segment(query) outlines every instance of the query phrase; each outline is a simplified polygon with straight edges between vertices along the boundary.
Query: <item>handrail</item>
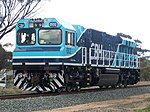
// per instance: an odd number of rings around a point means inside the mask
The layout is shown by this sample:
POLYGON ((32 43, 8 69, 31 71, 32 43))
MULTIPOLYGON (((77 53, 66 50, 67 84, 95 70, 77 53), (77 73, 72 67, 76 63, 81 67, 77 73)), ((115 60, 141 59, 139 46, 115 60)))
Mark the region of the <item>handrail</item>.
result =
POLYGON ((86 47, 82 47, 82 64, 85 64, 86 66, 87 62, 87 48, 86 47))
POLYGON ((6 79, 7 76, 6 69, 2 69, 0 72, 0 85, 1 87, 5 87, 6 85, 6 81, 7 77, 6 79))

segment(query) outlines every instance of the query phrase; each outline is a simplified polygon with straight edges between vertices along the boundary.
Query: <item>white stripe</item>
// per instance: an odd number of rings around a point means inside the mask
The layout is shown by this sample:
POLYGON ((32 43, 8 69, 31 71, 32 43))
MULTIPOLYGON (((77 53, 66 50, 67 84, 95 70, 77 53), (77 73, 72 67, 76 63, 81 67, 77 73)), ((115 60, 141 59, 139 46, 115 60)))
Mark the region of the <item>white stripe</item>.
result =
POLYGON ((35 87, 30 91, 35 91, 36 89, 36 85, 35 87))
POLYGON ((39 63, 25 63, 25 65, 45 65, 45 63, 43 62, 39 63))
POLYGON ((7 74, 6 73, 2 74, 6 77, 7 74))
MULTIPOLYGON (((25 63, 25 65, 45 65, 45 63, 43 62, 39 63, 25 63)), ((64 63, 47 63, 50 65, 62 65, 64 63)), ((13 63, 13 65, 22 65, 22 63, 13 63)))
POLYGON ((62 74, 64 74, 64 70, 61 70, 62 74))
POLYGON ((2 87, 5 87, 7 85, 4 83, 0 83, 1 88, 2 87))
POLYGON ((4 73, 2 77, 0 73, 1 78, 0 76, 0 81, 5 80, 6 76, 6 72, 5 75, 4 73))
POLYGON ((84 34, 87 29, 85 29, 80 35, 78 39, 77 38, 77 42, 78 42, 83 34, 83 32, 84 34))
POLYGON ((38 91, 44 91, 41 87, 41 86, 36 87, 40 90, 38 91))
POLYGON ((16 81, 17 81, 19 76, 17 75, 19 75, 18 73, 14 80, 14 83, 16 83, 16 81))
POLYGON ((50 84, 50 86, 54 91, 55 89, 55 85, 53 84, 54 83, 50 84))
POLYGON ((64 65, 71 65, 78 66, 82 66, 84 64, 76 63, 64 63, 64 65))
POLYGON ((28 84, 26 82, 23 86, 23 90, 25 90, 25 88, 26 88, 28 84))
POLYGON ((80 46, 76 51, 76 52, 68 56, 13 56, 13 59, 24 59, 24 58, 28 59, 33 58, 31 59, 35 58, 33 59, 42 58, 49 58, 47 59, 52 58, 69 58, 75 55, 81 48, 80 46))
POLYGON ((33 86, 29 87, 25 90, 28 91, 32 88, 32 87, 33 86))
POLYGON ((47 63, 50 65, 62 65, 64 63, 61 62, 59 63, 47 63))
POLYGON ((57 89, 57 87, 51 82, 50 81, 51 86, 53 89, 57 89))
POLYGON ((51 91, 50 88, 46 87, 43 87, 47 90, 45 91, 51 91))
MULTIPOLYGON (((80 66, 85 66, 85 64, 75 63, 64 63, 65 64, 63 65, 67 65, 80 66)), ((45 63, 43 62, 39 63, 25 63, 25 65, 45 65, 45 63)), ((50 65, 60 65, 64 64, 60 62, 61 63, 47 63, 50 65)), ((12 64, 15 65, 23 65, 21 64, 15 63, 17 64, 12 64)))
POLYGON ((12 63, 12 65, 22 65, 22 63, 12 63))
POLYGON ((64 77, 59 73, 58 72, 58 76, 60 80, 64 83, 64 77))
POLYGON ((54 80, 59 87, 63 87, 62 86, 58 80, 56 79, 54 79, 54 80))
POLYGON ((116 70, 120 71, 120 69, 114 68, 106 68, 106 70, 116 70))
POLYGON ((20 80, 16 86, 18 87, 22 84, 23 78, 21 79, 20 80))

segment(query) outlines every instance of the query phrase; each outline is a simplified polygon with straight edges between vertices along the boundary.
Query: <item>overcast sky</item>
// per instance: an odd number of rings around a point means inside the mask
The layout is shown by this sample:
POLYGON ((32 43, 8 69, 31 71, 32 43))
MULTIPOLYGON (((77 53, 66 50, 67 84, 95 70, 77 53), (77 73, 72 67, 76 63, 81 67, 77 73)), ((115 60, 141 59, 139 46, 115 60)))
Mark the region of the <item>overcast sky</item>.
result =
POLYGON ((135 39, 140 39, 143 43, 143 48, 150 49, 150 44, 149 46, 150 40, 150 11, 150 0, 50 0, 52 1, 48 3, 43 6, 42 11, 35 17, 42 17, 40 18, 48 17, 52 17, 64 20, 73 24, 78 24, 83 26, 86 28, 91 28, 106 32, 106 33, 110 34, 115 35, 119 32, 129 35, 135 39))
POLYGON ((110 34, 115 35, 119 32, 121 32, 131 36, 135 39, 140 39, 143 43, 143 48, 145 48, 150 49, 150 44, 149 46, 150 40, 150 0, 51 0, 51 2, 50 2, 43 7, 45 7, 43 13, 38 14, 43 17, 55 17, 74 24, 79 24, 84 26, 88 28, 93 28, 110 34))

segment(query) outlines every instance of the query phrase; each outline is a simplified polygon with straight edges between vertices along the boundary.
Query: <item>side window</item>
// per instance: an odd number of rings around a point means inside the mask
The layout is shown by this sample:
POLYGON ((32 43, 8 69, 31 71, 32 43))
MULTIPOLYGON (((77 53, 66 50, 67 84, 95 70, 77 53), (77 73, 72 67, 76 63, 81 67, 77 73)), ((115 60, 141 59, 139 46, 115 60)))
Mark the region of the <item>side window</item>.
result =
POLYGON ((66 31, 66 45, 76 46, 75 45, 75 34, 72 32, 70 32, 66 31))

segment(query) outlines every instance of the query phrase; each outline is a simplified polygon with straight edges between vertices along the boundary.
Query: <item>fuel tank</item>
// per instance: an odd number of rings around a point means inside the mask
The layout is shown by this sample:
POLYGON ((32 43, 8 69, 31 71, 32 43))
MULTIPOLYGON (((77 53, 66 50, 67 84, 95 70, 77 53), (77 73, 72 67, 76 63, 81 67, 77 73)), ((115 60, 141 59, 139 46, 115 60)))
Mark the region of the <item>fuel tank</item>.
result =
POLYGON ((107 68, 103 70, 102 71, 99 77, 98 85, 101 86, 111 86, 116 85, 119 79, 119 77, 120 69, 107 68))

